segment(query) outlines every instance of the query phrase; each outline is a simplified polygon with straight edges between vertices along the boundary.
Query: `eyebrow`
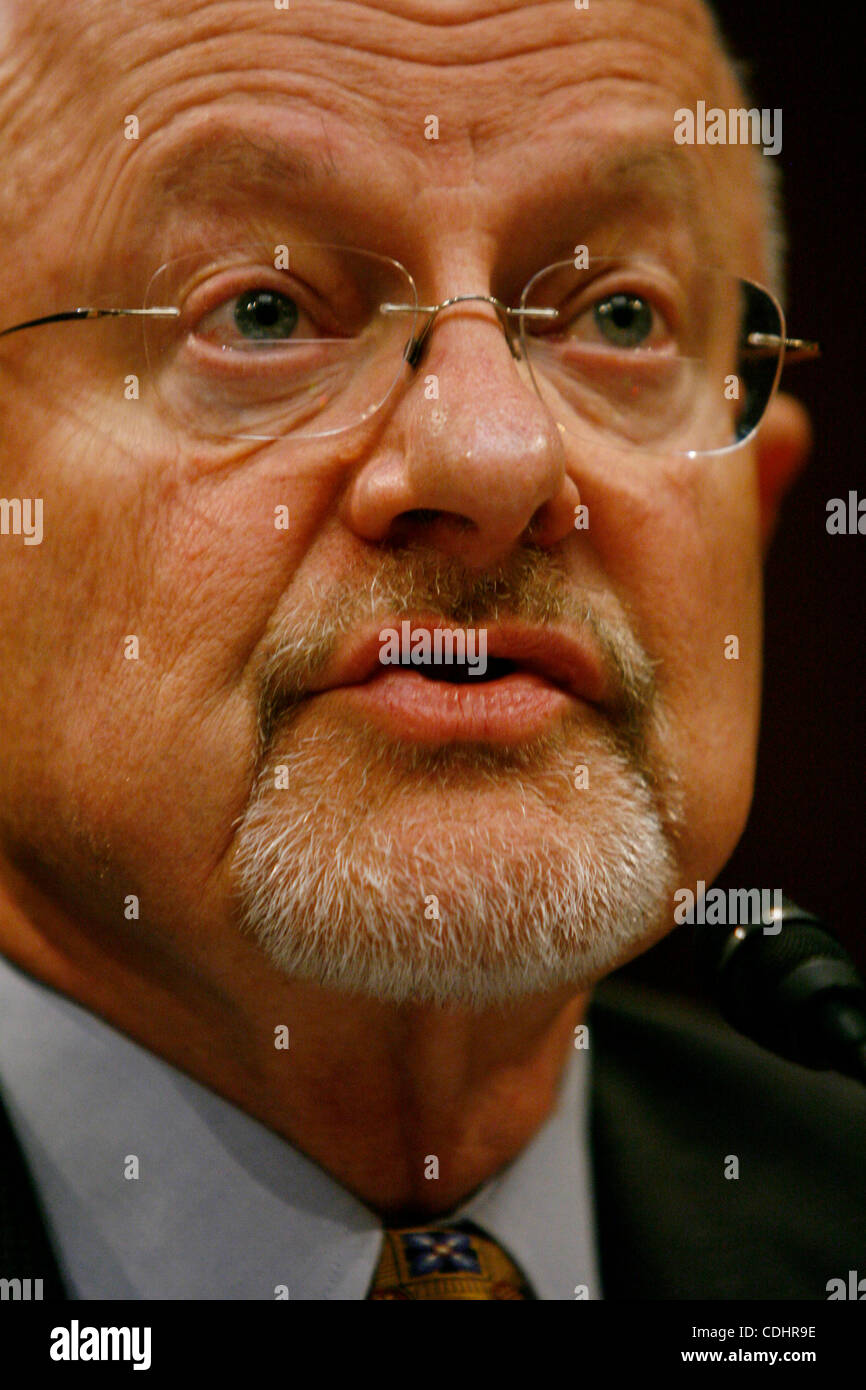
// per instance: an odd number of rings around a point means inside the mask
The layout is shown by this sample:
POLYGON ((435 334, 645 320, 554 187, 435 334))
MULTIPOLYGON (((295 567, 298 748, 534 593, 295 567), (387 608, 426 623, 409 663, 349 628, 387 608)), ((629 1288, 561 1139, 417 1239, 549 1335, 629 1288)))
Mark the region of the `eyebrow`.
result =
MULTIPOLYGON (((186 212, 210 206, 220 214, 243 198, 257 197, 260 202, 273 203, 276 190, 335 188, 340 172, 329 145, 311 155, 297 150, 289 140, 279 139, 263 131, 250 132, 222 124, 197 132, 182 145, 173 147, 161 162, 155 163, 144 195, 149 204, 186 212)), ((709 245, 717 241, 706 215, 708 211, 695 168, 684 151, 655 139, 588 151, 582 177, 566 201, 582 209, 589 225, 614 215, 623 197, 634 196, 646 206, 648 198, 660 205, 660 210, 685 220, 699 240, 709 245)))
POLYGON ((702 179, 692 159, 679 148, 654 141, 616 147, 596 153, 587 172, 586 181, 573 202, 582 205, 591 226, 614 216, 635 223, 649 210, 650 220, 655 210, 661 219, 673 219, 688 230, 695 248, 703 247, 707 255, 722 255, 725 245, 724 232, 711 200, 712 189, 702 179), (629 210, 621 205, 629 197, 634 197, 638 206, 629 210))
POLYGON ((197 136, 172 152, 153 172, 149 193, 170 201, 189 200, 191 196, 210 197, 225 193, 225 189, 240 185, 247 191, 260 188, 272 193, 275 184, 313 185, 335 172, 331 153, 326 149, 316 161, 263 132, 252 134, 238 130, 212 129, 197 136))
POLYGON ((698 198, 698 182, 693 163, 679 148, 660 144, 615 151, 601 157, 596 167, 605 182, 619 180, 649 187, 656 178, 678 202, 694 209, 698 198))
POLYGON ((697 227, 705 218, 699 178, 692 163, 679 149, 656 143, 609 150, 595 155, 587 179, 587 187, 592 201, 604 208, 631 193, 644 199, 649 197, 661 207, 683 213, 697 227))
MULTIPOLYGON (((315 160, 261 130, 254 134, 228 127, 203 132, 172 152, 153 172, 151 190, 164 195, 189 197, 191 190, 213 194, 215 177, 247 188, 260 184, 272 190, 274 184, 286 181, 314 186, 323 177, 334 178, 338 172, 330 149, 323 149, 315 160)), ((607 187, 615 183, 632 183, 648 189, 654 177, 680 202, 694 208, 698 185, 691 162, 680 148, 655 143, 593 155, 589 182, 592 187, 607 187)))

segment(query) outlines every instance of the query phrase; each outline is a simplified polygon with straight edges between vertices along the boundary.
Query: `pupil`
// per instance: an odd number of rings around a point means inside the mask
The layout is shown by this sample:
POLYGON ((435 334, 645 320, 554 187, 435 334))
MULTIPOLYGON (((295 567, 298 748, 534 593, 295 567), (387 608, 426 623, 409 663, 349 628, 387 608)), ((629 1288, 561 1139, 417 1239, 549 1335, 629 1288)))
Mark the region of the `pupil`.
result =
POLYGON ((612 296, 596 307, 595 315, 598 326, 608 340, 618 346, 636 346, 643 342, 650 335, 652 327, 652 310, 647 302, 638 297, 621 293, 612 296))
POLYGON ((298 319, 298 309, 294 302, 285 295, 265 289, 257 289, 241 295, 238 299, 234 316, 237 329, 248 338, 288 338, 295 329, 298 319))

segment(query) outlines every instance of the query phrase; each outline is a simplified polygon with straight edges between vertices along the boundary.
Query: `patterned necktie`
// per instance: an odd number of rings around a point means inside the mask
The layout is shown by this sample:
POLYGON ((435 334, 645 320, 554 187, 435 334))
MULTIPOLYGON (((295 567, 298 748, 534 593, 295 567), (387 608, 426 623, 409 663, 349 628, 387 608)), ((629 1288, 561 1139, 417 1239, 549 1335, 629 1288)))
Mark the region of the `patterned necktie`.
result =
POLYGON ((524 1277, 497 1243, 470 1227, 434 1227, 385 1230, 382 1254, 367 1299, 414 1300, 529 1300, 534 1296, 524 1277))

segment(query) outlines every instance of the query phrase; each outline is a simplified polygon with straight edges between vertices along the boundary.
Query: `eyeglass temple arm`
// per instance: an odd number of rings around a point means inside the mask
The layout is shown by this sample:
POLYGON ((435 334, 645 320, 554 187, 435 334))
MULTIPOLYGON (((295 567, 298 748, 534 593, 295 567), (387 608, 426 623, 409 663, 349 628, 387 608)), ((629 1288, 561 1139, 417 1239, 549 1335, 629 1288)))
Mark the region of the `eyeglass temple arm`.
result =
POLYGON ((751 355, 760 356, 778 352, 780 345, 784 350, 785 361, 802 361, 821 356, 821 346, 816 342, 794 338, 781 338, 777 335, 755 332, 748 335, 746 343, 751 355))
POLYGON ((0 338, 26 329, 51 323, 74 320, 100 318, 110 316, 149 316, 176 317, 180 315, 180 309, 176 307, 155 307, 151 308, 109 308, 105 309, 89 308, 79 308, 26 321, 0 331, 0 338))

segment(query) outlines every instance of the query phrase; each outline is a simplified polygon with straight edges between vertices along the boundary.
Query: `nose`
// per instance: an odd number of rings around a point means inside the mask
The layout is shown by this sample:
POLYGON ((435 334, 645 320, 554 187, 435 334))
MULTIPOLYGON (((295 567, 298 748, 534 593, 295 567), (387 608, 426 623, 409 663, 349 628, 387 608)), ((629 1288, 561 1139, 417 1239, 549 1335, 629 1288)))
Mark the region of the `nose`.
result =
POLYGON ((489 567, 501 561, 521 538, 552 547, 572 531, 575 511, 580 499, 576 481, 568 474, 561 432, 536 392, 521 353, 508 344, 505 311, 485 295, 456 297, 445 302, 432 322, 422 318, 406 370, 410 375, 408 387, 390 417, 371 457, 356 474, 346 502, 346 521, 369 542, 423 540, 472 567, 489 567))

